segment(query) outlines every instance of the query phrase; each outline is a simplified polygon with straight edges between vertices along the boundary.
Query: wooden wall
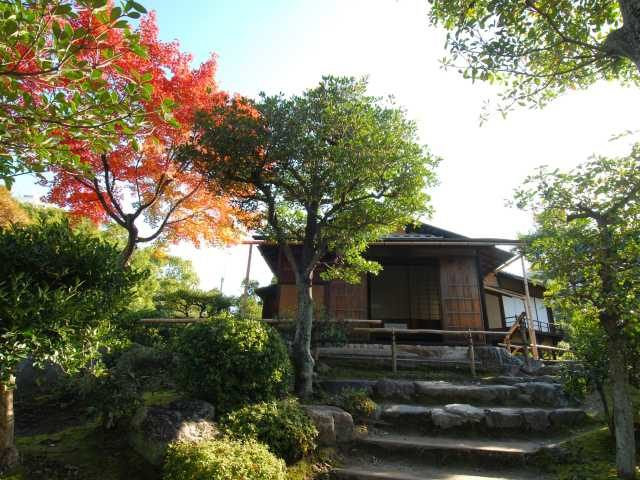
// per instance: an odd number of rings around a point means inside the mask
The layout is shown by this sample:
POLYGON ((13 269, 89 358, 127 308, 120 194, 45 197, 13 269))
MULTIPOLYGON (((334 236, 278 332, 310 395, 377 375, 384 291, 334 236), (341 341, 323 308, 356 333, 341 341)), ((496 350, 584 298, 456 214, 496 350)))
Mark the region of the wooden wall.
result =
POLYGON ((328 285, 327 306, 327 313, 330 318, 341 319, 367 319, 368 315, 367 288, 367 279, 364 275, 359 284, 350 284, 346 282, 338 280, 331 281, 328 285))
POLYGON ((443 321, 442 328, 451 330, 470 329, 484 330, 482 315, 482 306, 480 294, 479 276, 477 270, 475 257, 460 257, 442 257, 440 265, 443 321))
MULTIPOLYGON (((278 316, 282 318, 295 318, 298 303, 297 296, 297 290, 296 285, 282 284, 279 287, 278 310, 278 316)), ((312 295, 314 307, 317 314, 325 310, 325 285, 314 285, 312 288, 312 295)))

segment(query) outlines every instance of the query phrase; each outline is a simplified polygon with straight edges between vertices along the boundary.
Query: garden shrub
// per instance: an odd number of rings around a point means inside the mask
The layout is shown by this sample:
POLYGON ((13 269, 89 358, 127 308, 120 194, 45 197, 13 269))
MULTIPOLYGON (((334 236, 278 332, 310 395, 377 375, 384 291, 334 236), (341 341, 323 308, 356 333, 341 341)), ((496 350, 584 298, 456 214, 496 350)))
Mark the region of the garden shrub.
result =
POLYGON ((272 328, 260 321, 236 319, 228 316, 213 319, 205 322, 191 325, 184 329, 176 345, 178 364, 177 380, 184 391, 195 397, 208 401, 213 404, 219 413, 226 413, 248 404, 278 399, 284 397, 290 389, 292 370, 287 350, 281 338, 272 328))
POLYGON ((108 370, 96 377, 91 383, 88 399, 91 405, 88 412, 98 418, 102 427, 106 429, 124 429, 143 403, 142 391, 136 378, 124 372, 108 370))
POLYGON ((290 464, 312 453, 316 446, 315 442, 318 434, 316 427, 295 399, 287 399, 280 401, 265 402, 246 406, 227 415, 221 419, 220 424, 225 433, 240 439, 254 439, 267 445, 272 453, 283 459, 290 464))
POLYGON ((90 413, 99 418, 103 427, 107 429, 119 428, 127 425, 138 409, 143 403, 143 390, 165 388, 171 385, 168 379, 173 356, 164 350, 134 344, 126 348, 104 355, 104 366, 107 368, 96 376, 91 376, 91 380, 84 385, 86 399, 91 404, 90 413))
POLYGON ((286 471, 284 462, 276 457, 263 445, 253 440, 243 441, 228 439, 223 439, 199 443, 192 443, 178 442, 169 446, 163 470, 163 480, 286 480, 286 471))
POLYGON ((346 388, 340 393, 338 401, 340 407, 352 414, 354 416, 360 418, 367 418, 372 416, 377 410, 377 405, 375 401, 371 399, 366 390, 362 389, 358 389, 346 388))

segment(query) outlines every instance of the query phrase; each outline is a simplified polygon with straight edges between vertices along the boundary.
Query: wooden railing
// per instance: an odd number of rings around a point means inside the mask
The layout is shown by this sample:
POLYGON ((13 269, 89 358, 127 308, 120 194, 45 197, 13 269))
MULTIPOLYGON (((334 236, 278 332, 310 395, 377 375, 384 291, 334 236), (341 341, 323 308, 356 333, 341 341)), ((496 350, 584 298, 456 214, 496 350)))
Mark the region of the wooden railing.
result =
MULTIPOLYGON (((497 345, 505 348, 511 353, 522 351, 526 363, 529 364, 529 349, 533 346, 528 338, 526 324, 526 314, 522 313, 507 332, 501 331, 471 330, 412 329, 362 326, 360 325, 385 325, 382 320, 353 319, 335 320, 325 320, 325 322, 349 325, 354 333, 364 333, 380 335, 389 335, 391 340, 391 365, 393 373, 397 373, 397 355, 398 347, 397 336, 419 336, 427 334, 435 334, 445 336, 461 336, 466 338, 469 351, 469 365, 472 376, 476 377, 476 369, 474 335, 478 335, 498 337, 503 337, 503 341, 497 345), (519 333, 522 344, 512 344, 515 333, 519 333)), ((141 324, 171 325, 186 324, 204 322, 207 318, 149 318, 140 320, 141 324)), ((294 319, 262 319, 265 323, 276 326, 294 323, 294 319)), ((566 352, 570 349, 536 344, 537 349, 566 352)))
POLYGON ((408 336, 415 336, 429 334, 437 334, 445 336, 462 336, 466 337, 469 350, 469 365, 472 376, 476 377, 476 372, 475 349, 473 337, 475 335, 497 336, 501 337, 505 337, 505 332, 501 332, 480 330, 450 330, 428 329, 406 329, 384 328, 353 328, 354 332, 382 334, 389 334, 391 338, 391 364, 393 373, 397 373, 397 335, 408 336))

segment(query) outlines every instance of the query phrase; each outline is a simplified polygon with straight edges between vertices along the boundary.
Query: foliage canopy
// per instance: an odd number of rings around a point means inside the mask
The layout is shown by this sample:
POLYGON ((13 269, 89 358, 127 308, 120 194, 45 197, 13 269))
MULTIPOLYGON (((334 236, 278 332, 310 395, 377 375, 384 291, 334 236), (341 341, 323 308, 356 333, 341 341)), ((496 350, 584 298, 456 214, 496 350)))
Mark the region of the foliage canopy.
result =
POLYGON ((542 106, 566 90, 587 87, 597 81, 617 79, 625 84, 638 84, 640 63, 640 9, 634 0, 562 0, 550 2, 536 0, 430 0, 431 6, 429 17, 432 24, 442 26, 447 30, 446 46, 450 54, 445 60, 445 65, 459 70, 465 77, 497 83, 504 87, 499 108, 504 114, 515 105, 542 106))
POLYGON ((97 151, 106 152, 122 132, 137 128, 146 121, 141 102, 150 95, 149 78, 137 70, 122 70, 122 57, 145 58, 146 52, 139 41, 139 36, 131 31, 128 20, 138 18, 147 11, 138 2, 127 0, 116 6, 106 0, 18 0, 0 3, 0 151, 0 179, 10 186, 15 175, 28 171, 40 172, 52 164, 74 169, 80 165, 80 157, 69 148, 73 142, 81 141, 97 151))
POLYGON ((17 364, 29 355, 36 363, 50 361, 61 364, 71 370, 85 365, 88 359, 97 353, 100 340, 106 337, 113 314, 125 306, 132 288, 144 273, 122 269, 118 264, 117 250, 112 244, 81 230, 72 230, 67 221, 47 222, 42 220, 29 225, 16 225, 0 229, 0 380, 5 381, 12 375, 17 364))

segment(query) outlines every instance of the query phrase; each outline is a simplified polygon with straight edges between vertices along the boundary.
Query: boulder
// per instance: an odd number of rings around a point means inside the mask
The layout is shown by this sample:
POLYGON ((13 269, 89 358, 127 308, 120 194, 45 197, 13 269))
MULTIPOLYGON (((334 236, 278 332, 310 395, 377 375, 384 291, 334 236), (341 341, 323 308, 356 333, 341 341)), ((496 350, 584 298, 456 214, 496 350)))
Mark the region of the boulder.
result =
POLYGON ((549 415, 548 411, 542 409, 530 408, 525 408, 527 409, 522 409, 522 413, 524 421, 526 425, 530 430, 535 431, 547 431, 550 426, 549 415))
POLYGON ((374 389, 376 396, 383 399, 388 399, 392 398, 408 400, 412 399, 415 395, 416 387, 414 381, 407 381, 382 379, 376 383, 374 389))
POLYGON ((303 407, 309 417, 311 418, 319 432, 318 443, 321 446, 331 446, 353 440, 354 434, 354 424, 352 416, 347 412, 337 407, 322 405, 304 405, 303 407))
POLYGON ((419 419, 430 419, 432 408, 418 405, 400 405, 388 405, 381 408, 379 412, 379 417, 383 419, 405 419, 409 421, 413 421, 419 419))
POLYGON ((335 395, 336 394, 340 394, 344 389, 360 390, 364 390, 367 394, 371 395, 376 382, 372 380, 357 380, 324 380, 320 382, 320 386, 326 393, 335 395))
POLYGON ((39 395, 46 394, 50 394, 63 386, 67 378, 61 367, 50 362, 46 362, 40 367, 34 366, 33 361, 29 358, 19 363, 16 372, 16 391, 15 396, 17 401, 30 400, 39 395))
POLYGON ((486 409, 486 423, 489 428, 502 429, 509 429, 522 427, 523 421, 523 416, 521 410, 510 408, 496 408, 494 409, 486 409))
POLYGON ((463 385, 453 384, 448 382, 428 381, 420 381, 415 383, 416 392, 418 396, 430 401, 440 401, 444 403, 453 402, 477 403, 486 404, 500 404, 507 403, 516 398, 519 392, 518 388, 514 386, 504 385, 479 385, 475 384, 463 385))
POLYGON ((465 423, 479 423, 483 421, 485 417, 485 410, 469 405, 465 404, 450 404, 443 407, 447 413, 457 415, 465 419, 465 423))
POLYGON ((550 421, 554 427, 565 427, 577 425, 585 421, 587 417, 586 412, 580 409, 572 408, 559 408, 561 409, 552 410, 549 415, 550 421))
POLYGON ((466 424, 468 421, 465 417, 448 412, 443 408, 434 408, 431 413, 431 418, 434 425, 439 428, 444 430, 461 426, 466 424))
POLYGON ((556 383, 540 382, 522 382, 514 385, 525 395, 529 395, 532 399, 534 404, 539 405, 558 406, 562 407, 567 405, 567 400, 563 390, 562 385, 556 383))
POLYGON ((141 408, 133 418, 128 436, 128 441, 131 447, 152 465, 160 466, 163 462, 167 447, 171 443, 176 441, 201 442, 217 438, 222 435, 213 421, 214 415, 214 407, 207 402, 195 400, 180 400, 163 407, 157 406, 141 408))

